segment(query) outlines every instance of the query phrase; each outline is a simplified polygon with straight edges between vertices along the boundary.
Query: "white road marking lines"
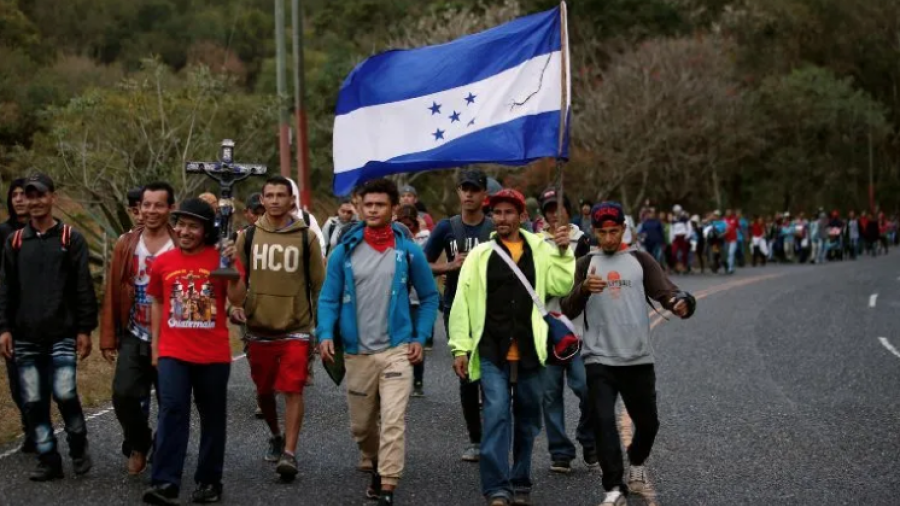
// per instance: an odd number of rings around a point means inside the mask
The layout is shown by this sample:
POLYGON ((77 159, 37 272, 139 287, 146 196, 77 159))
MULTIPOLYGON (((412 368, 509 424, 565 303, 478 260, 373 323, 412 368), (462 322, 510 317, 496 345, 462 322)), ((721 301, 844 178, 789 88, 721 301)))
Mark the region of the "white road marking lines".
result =
MULTIPOLYGON (((89 415, 85 416, 85 421, 90 421, 110 413, 114 411, 114 407, 110 406, 89 415)), ((19 452, 19 446, 18 446, 0 454, 0 461, 1 461, 14 455, 19 452)), ((242 354, 232 357, 232 362, 236 362, 245 358, 247 354, 242 354)), ((62 426, 54 431, 54 435, 59 435, 65 430, 62 426)), ((23 439, 20 435, 17 441, 23 439)), ((151 391, 151 396, 155 395, 151 391)))
POLYGON ((879 337, 878 339, 885 348, 893 354, 899 358, 900 358, 900 351, 896 348, 889 342, 887 338, 883 337, 879 337))
POLYGON ((878 295, 877 293, 870 295, 869 302, 869 307, 871 308, 875 308, 876 306, 878 295))

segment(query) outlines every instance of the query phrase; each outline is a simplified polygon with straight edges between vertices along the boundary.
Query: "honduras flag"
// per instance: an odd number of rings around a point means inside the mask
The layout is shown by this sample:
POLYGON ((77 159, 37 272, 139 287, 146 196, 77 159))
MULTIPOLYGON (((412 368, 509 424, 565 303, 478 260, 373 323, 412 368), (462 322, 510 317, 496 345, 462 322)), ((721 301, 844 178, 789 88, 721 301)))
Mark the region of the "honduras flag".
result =
POLYGON ((552 10, 521 18, 489 30, 439 45, 409 50, 393 50, 370 57, 353 70, 340 88, 333 134, 334 164, 334 194, 345 195, 361 182, 391 174, 423 171, 477 163, 522 165, 543 157, 567 158, 569 96, 568 45, 565 35, 565 4, 552 10))

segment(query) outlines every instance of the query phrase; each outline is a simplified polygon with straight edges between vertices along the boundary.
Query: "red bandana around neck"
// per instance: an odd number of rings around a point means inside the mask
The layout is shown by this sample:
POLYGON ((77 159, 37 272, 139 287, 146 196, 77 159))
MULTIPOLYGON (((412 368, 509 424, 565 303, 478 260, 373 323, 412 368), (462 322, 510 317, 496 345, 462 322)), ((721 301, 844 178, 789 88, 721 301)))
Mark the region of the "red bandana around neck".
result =
POLYGON ((375 228, 366 226, 364 230, 364 240, 374 249, 380 253, 384 253, 387 249, 395 247, 395 239, 393 231, 390 226, 375 228))

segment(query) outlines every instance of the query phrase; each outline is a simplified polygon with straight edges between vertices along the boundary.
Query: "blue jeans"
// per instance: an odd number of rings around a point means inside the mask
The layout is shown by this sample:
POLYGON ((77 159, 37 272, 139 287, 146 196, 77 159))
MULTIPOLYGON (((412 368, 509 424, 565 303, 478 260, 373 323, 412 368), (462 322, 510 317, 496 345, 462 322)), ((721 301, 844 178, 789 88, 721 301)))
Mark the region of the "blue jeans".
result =
POLYGON ((31 440, 32 436, 27 429, 27 425, 22 402, 18 368, 14 359, 4 359, 6 367, 8 383, 10 390, 11 397, 18 410, 19 410, 23 432, 28 440, 31 440))
POLYGON ((646 243, 645 247, 648 253, 662 266, 664 265, 664 249, 662 245, 653 243, 646 243))
POLYGON ((826 254, 826 241, 823 239, 816 239, 814 242, 814 248, 816 252, 815 262, 820 264, 825 262, 826 254))
POLYGON ((735 261, 736 255, 738 248, 738 242, 726 242, 727 252, 727 272, 730 273, 734 272, 735 268, 735 261))
POLYGON ((70 456, 79 457, 86 451, 87 433, 83 411, 77 391, 76 374, 76 340, 71 337, 54 342, 34 343, 15 340, 14 356, 18 370, 22 406, 28 429, 40 455, 58 454, 57 443, 52 425, 50 409, 51 394, 55 401, 64 422, 70 456))
POLYGON ((541 429, 541 405, 544 387, 544 369, 520 370, 516 385, 510 384, 510 368, 508 364, 497 366, 487 360, 481 360, 481 386, 483 394, 483 433, 481 442, 480 473, 483 495, 489 498, 503 495, 511 500, 514 491, 530 492, 532 486, 531 475, 531 465, 534 442, 541 429), (509 466, 509 452, 512 444, 513 466, 509 466))
POLYGON ((567 366, 548 365, 544 371, 545 381, 545 388, 543 396, 543 409, 548 441, 548 449, 552 460, 572 460, 576 458, 576 448, 567 435, 565 425, 564 387, 567 381, 569 387, 579 399, 580 416, 576 434, 576 438, 582 446, 585 452, 594 451, 596 446, 590 416, 587 392, 586 376, 584 364, 580 356, 576 356, 567 366))
POLYGON ((191 406, 191 395, 193 390, 194 401, 200 416, 200 444, 197 468, 194 478, 197 484, 221 484, 225 452, 227 411, 226 406, 228 381, 230 373, 230 363, 204 364, 194 364, 171 358, 160 358, 158 362, 159 412, 151 481, 153 485, 170 484, 180 487, 190 430, 191 406))

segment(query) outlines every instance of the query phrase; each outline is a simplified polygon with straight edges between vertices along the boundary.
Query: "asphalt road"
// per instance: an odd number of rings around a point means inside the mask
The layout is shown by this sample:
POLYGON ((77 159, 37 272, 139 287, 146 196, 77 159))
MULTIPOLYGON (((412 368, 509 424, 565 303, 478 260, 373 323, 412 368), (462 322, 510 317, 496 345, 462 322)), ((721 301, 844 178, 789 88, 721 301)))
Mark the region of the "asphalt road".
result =
MULTIPOLYGON (((662 505, 812 505, 835 504, 900 505, 900 326, 896 324, 900 306, 900 254, 886 257, 818 266, 742 268, 736 276, 692 276, 675 278, 676 283, 701 295, 697 315, 690 321, 660 321, 654 331, 662 428, 648 467, 662 505)), ((237 359, 232 370, 225 480, 225 503, 247 505, 293 504, 346 506, 370 504, 363 497, 368 477, 354 470, 358 456, 350 436, 344 397, 321 370, 307 396, 307 413, 298 454, 302 475, 292 484, 277 483, 271 464, 262 461, 267 435, 263 422, 253 419, 253 390, 246 361, 237 359)), ((399 505, 481 505, 477 466, 459 461, 466 437, 445 339, 441 333, 426 366, 426 398, 410 400, 406 472, 396 499, 399 505)), ((112 413, 102 411, 89 421, 95 469, 83 478, 68 477, 52 484, 32 484, 26 479, 34 460, 18 454, 0 457, 0 505, 138 504, 148 476, 127 478, 119 448, 121 433, 112 413)), ((540 436, 534 457, 535 503, 539 505, 597 505, 602 498, 599 472, 589 472, 579 461, 569 476, 551 474, 544 436, 540 436)), ((186 468, 184 498, 191 491, 197 437, 193 438, 186 468)), ((570 396, 567 403, 571 433, 578 408, 570 396)), ((629 504, 646 504, 637 498, 629 504)))

